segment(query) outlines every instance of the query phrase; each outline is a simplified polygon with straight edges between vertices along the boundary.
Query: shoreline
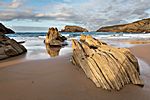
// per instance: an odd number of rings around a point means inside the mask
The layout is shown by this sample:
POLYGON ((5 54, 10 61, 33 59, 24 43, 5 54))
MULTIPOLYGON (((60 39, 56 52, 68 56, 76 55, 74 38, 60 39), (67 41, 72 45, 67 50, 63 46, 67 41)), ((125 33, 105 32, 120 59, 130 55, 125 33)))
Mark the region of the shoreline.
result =
MULTIPOLYGON (((140 60, 139 60, 141 71, 141 77, 144 81, 144 86, 143 88, 133 85, 126 85, 122 90, 118 91, 112 91, 112 92, 104 90, 100 88, 97 88, 93 82, 89 79, 86 76, 82 69, 77 66, 74 66, 70 61, 71 54, 66 54, 68 55, 59 56, 55 58, 46 59, 42 60, 36 60, 28 61, 28 60, 10 65, 6 65, 2 67, 0 67, 0 98, 3 100, 38 100, 36 99, 43 100, 109 100, 107 99, 116 100, 126 100, 126 97, 131 100, 148 100, 149 97, 150 99, 150 74, 149 72, 150 68, 147 64, 140 60)), ((142 58, 145 62, 147 58, 150 58, 148 52, 143 51, 148 49, 149 51, 150 45, 139 45, 141 46, 136 46, 130 49, 134 55, 141 59, 140 57, 147 56, 146 58, 142 58)), ((13 63, 17 60, 14 58, 13 63)), ((8 59, 7 63, 8 62, 12 63, 8 59)))
POLYGON ((150 65, 150 54, 149 56, 150 50, 150 44, 144 44, 140 45, 129 48, 134 55, 139 58, 146 62, 146 63, 150 65))

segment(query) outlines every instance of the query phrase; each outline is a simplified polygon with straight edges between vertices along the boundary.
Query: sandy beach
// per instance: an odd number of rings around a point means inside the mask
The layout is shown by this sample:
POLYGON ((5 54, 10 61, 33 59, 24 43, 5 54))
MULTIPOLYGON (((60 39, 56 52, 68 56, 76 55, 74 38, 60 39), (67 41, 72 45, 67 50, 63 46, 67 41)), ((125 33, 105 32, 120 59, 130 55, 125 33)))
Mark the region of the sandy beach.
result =
POLYGON ((134 47, 133 47, 130 49, 132 52, 134 54, 141 59, 142 59, 148 63, 149 65, 150 63, 150 53, 149 55, 150 49, 150 44, 145 44, 143 45, 138 46, 134 47))
MULTIPOLYGON (((126 100, 127 96, 129 100, 149 100, 150 96, 150 72, 149 74, 150 69, 149 65, 140 60, 139 63, 140 63, 141 73, 141 77, 144 81, 145 86, 142 88, 137 86, 131 85, 127 85, 120 91, 112 91, 112 92, 104 90, 100 88, 97 88, 93 82, 87 78, 83 71, 79 67, 72 65, 72 64, 69 59, 70 59, 71 55, 69 53, 68 55, 60 56, 58 57, 45 60, 39 60, 27 61, 17 60, 5 61, 1 62, 0 67, 0 99, 3 100, 109 100, 107 99, 116 100, 126 100), (12 65, 8 64, 5 64, 9 62, 12 65)), ((132 51, 136 56, 150 64, 149 61, 150 61, 150 57, 148 52, 150 49, 150 45, 143 45, 145 46, 140 46, 131 48, 132 51)))
POLYGON ((0 100, 150 100, 150 4, 150 0, 107 0, 107 2, 104 0, 32 0, 0 0, 0 76, 0 100))

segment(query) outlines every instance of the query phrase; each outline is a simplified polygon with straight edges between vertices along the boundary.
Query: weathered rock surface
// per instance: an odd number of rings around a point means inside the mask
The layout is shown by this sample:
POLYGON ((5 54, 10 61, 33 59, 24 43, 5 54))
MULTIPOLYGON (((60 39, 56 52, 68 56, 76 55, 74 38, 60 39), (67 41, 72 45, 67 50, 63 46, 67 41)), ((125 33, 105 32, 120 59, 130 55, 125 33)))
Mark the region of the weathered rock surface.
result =
POLYGON ((10 29, 5 27, 1 22, 0 25, 0 34, 5 34, 12 33, 16 33, 14 31, 10 29))
POLYGON ((131 23, 127 24, 117 25, 111 26, 103 27, 97 30, 97 32, 120 32, 135 33, 150 33, 150 18, 146 19, 145 19, 131 23))
POLYGON ((63 36, 59 33, 57 28, 52 28, 54 27, 50 28, 49 29, 49 30, 46 36, 45 43, 50 45, 51 46, 63 46, 67 44, 63 42, 66 40, 67 40, 67 38, 63 36))
POLYGON ((3 59, 9 58, 15 56, 22 54, 28 51, 26 49, 23 45, 21 45, 16 41, 13 39, 8 38, 8 37, 3 34, 0 34, 0 60, 3 59))
POLYGON ((142 80, 140 78, 140 72, 138 62, 134 55, 131 53, 129 49, 123 48, 117 48, 107 45, 107 44, 89 36, 82 35, 80 39, 80 41, 74 40, 72 40, 73 46, 72 44, 73 52, 72 60, 73 64, 74 64, 81 67, 87 76, 89 78, 95 83, 97 87, 100 87, 107 90, 119 90, 125 86, 127 84, 133 84, 137 85, 142 86, 144 85, 142 80))
POLYGON ((88 32, 88 30, 84 28, 77 26, 67 26, 69 25, 65 26, 65 29, 61 30, 61 32, 88 32))
POLYGON ((4 25, 0 23, 0 60, 3 59, 9 58, 15 56, 22 54, 26 52, 27 52, 26 48, 22 45, 13 39, 11 39, 4 34, 15 33, 14 31, 10 29, 5 27, 4 25))

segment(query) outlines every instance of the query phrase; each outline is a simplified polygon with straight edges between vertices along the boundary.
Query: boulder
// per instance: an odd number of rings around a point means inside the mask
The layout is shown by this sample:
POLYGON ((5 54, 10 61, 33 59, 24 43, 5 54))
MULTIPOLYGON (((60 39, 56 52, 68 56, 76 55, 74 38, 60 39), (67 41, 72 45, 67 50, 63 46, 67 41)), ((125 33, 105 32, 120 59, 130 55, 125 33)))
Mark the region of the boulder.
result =
POLYGON ((26 52, 27 52, 26 48, 22 45, 21 45, 16 41, 13 39, 11 39, 3 34, 0 34, 0 60, 8 58, 15 56, 17 56, 26 52))
POLYGON ((144 85, 143 81, 140 78, 140 71, 138 61, 135 56, 131 53, 129 49, 123 48, 118 48, 110 46, 103 42, 92 37, 93 36, 88 36, 82 35, 80 41, 78 41, 74 39, 72 41, 73 54, 71 60, 73 64, 81 67, 87 76, 89 78, 94 82, 97 87, 100 87, 107 90, 119 90, 128 84, 133 84, 137 85, 142 86, 144 85))
POLYGON ((60 31, 63 32, 88 32, 88 30, 84 28, 77 26, 67 26, 69 25, 65 26, 66 27, 62 30, 60 31))
POLYGON ((150 18, 145 19, 141 20, 135 22, 126 24, 116 25, 110 26, 102 27, 96 31, 99 32, 118 32, 133 33, 150 33, 150 18))
POLYGON ((26 48, 15 40, 13 39, 11 39, 4 34, 12 33, 16 33, 14 31, 10 29, 5 27, 1 22, 0 24, 0 60, 3 59, 9 58, 15 56, 22 54, 26 52, 27 52, 26 48))
POLYGON ((0 34, 5 34, 12 33, 16 33, 14 31, 10 29, 5 27, 1 22, 0 25, 0 34))
POLYGON ((49 30, 47 34, 46 35, 45 43, 50 45, 51 46, 63 46, 67 44, 63 42, 66 40, 67 40, 67 38, 63 36, 59 33, 57 28, 55 28, 51 27, 53 28, 49 28, 49 30))

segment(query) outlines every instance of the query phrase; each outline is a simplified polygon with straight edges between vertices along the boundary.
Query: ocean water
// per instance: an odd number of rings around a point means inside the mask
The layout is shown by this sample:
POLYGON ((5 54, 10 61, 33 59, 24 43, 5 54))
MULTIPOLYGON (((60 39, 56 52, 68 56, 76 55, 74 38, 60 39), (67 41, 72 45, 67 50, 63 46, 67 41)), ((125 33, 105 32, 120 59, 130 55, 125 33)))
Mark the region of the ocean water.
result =
MULTIPOLYGON (((135 46, 132 44, 122 43, 115 40, 132 40, 136 39, 137 40, 150 40, 150 33, 146 34, 139 33, 133 34, 125 33, 121 33, 103 32, 82 32, 84 33, 79 32, 75 33, 63 32, 62 35, 67 37, 69 39, 66 41, 68 44, 69 45, 65 47, 60 49, 58 54, 60 55, 64 55, 72 52, 71 43, 71 39, 79 39, 80 35, 80 34, 91 35, 96 38, 99 39, 100 39, 111 45, 119 47, 128 47, 135 46)), ((44 44, 44 40, 46 36, 46 32, 24 32, 19 33, 19 32, 15 34, 7 34, 7 36, 16 40, 19 42, 20 41, 24 41, 26 42, 22 44, 27 48, 28 51, 25 57, 25 59, 29 60, 44 59, 52 58, 52 57, 49 53, 48 49, 45 49, 48 47, 44 44)))

